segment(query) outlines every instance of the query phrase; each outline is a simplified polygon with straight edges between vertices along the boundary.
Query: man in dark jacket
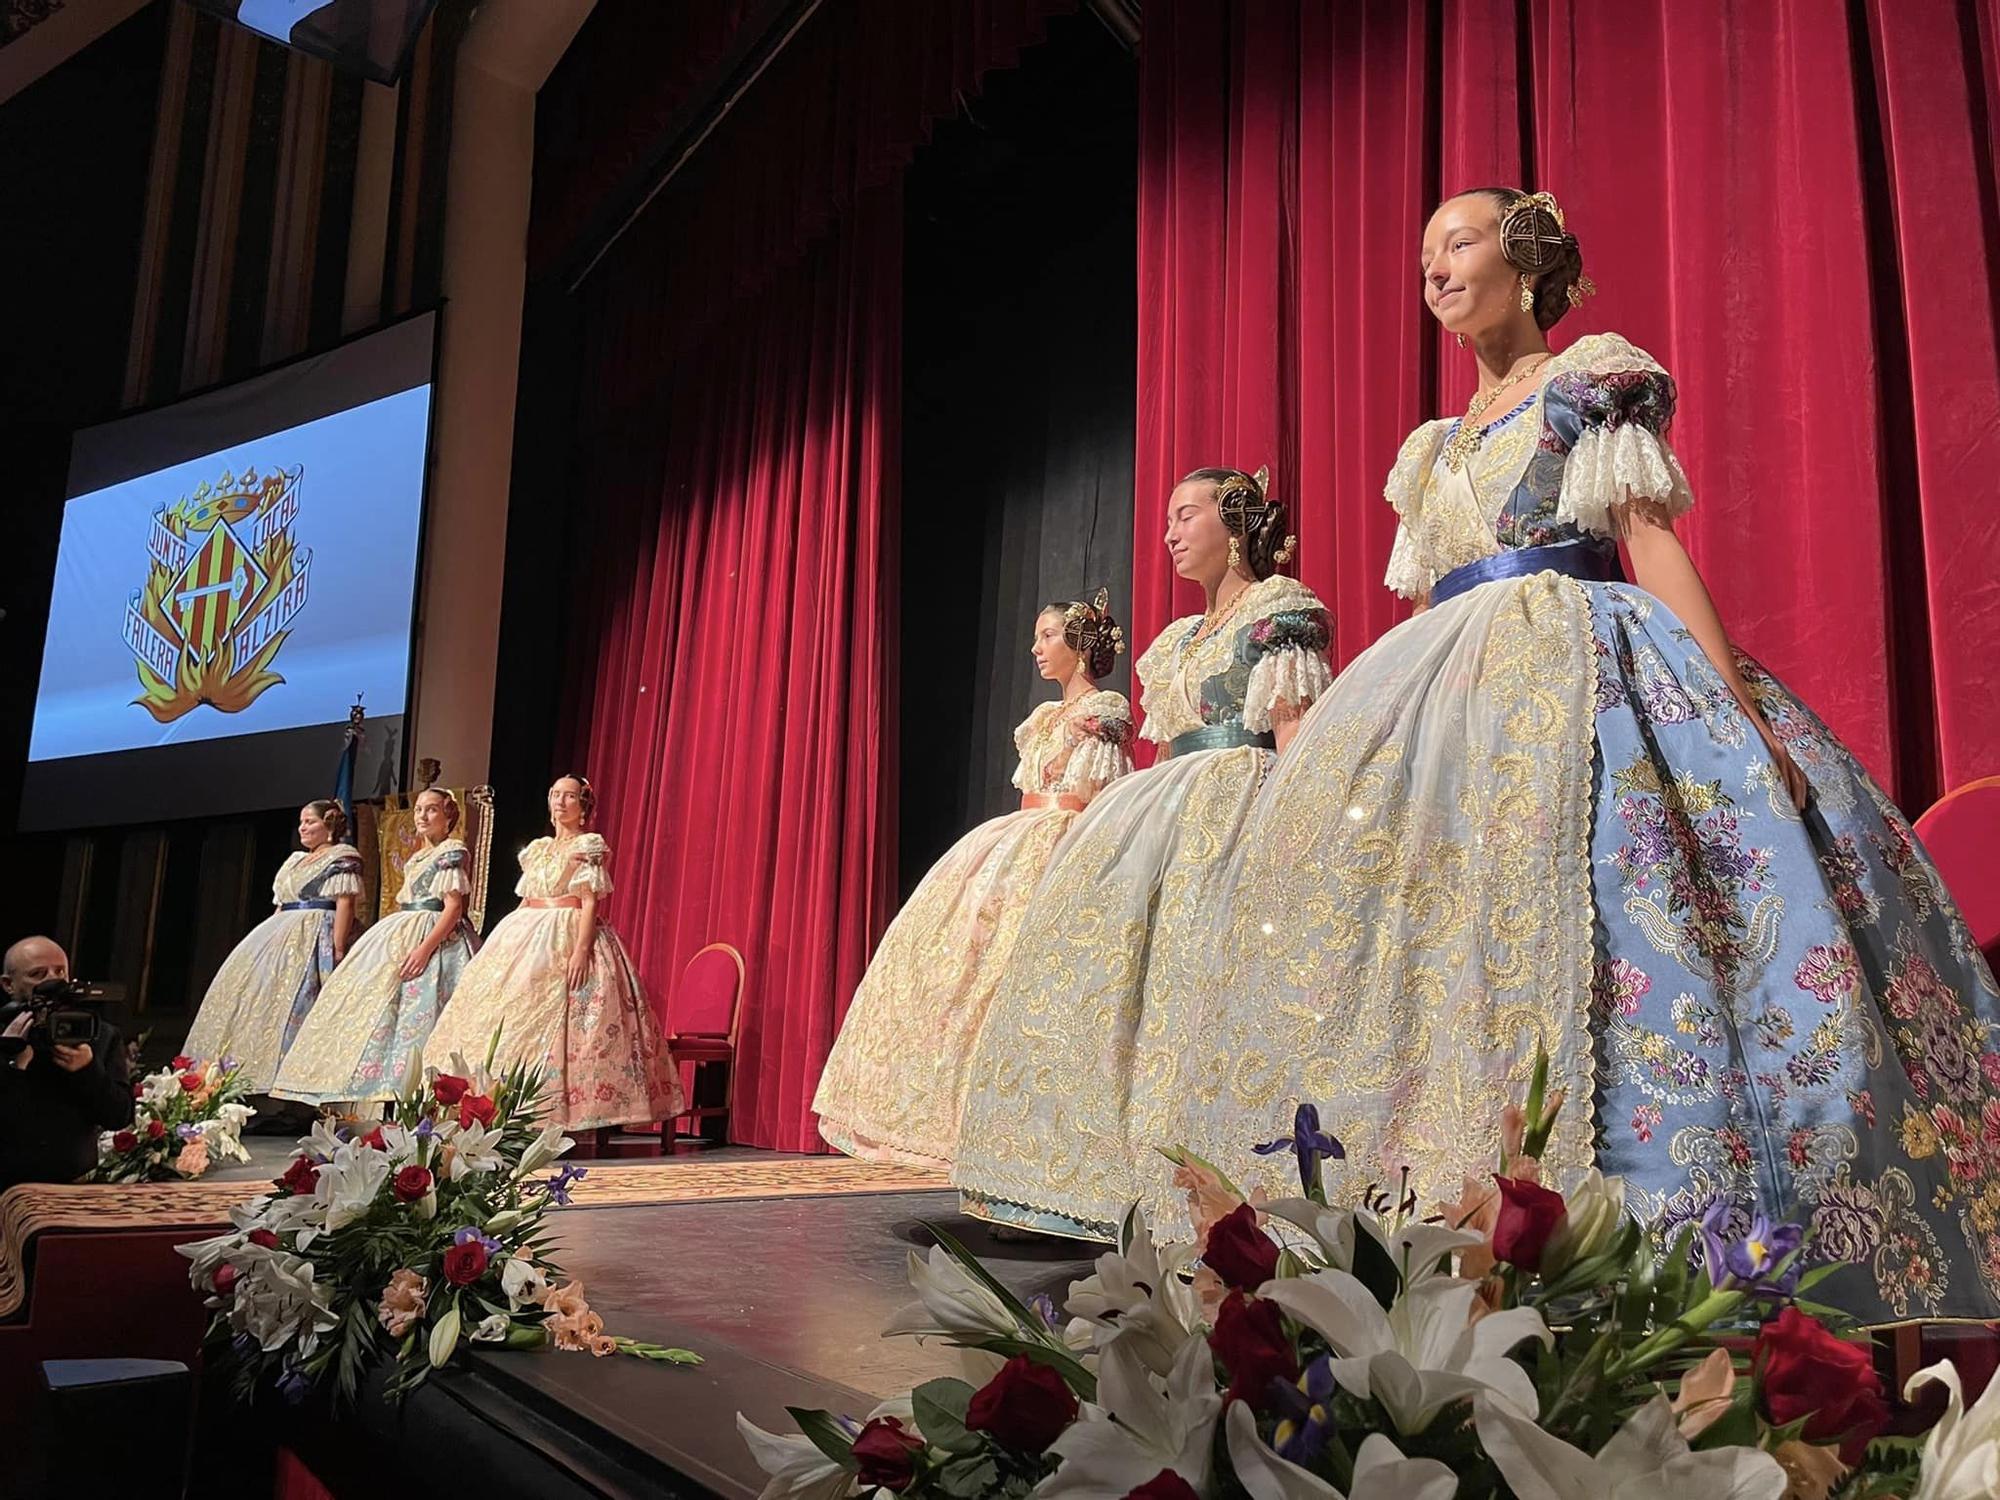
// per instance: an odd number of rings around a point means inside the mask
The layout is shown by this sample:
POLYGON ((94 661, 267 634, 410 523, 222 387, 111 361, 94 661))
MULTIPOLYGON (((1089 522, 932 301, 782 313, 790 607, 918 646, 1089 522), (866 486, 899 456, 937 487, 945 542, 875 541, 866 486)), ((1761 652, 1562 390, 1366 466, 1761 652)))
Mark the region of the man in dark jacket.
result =
POLYGON ((53 940, 39 936, 22 939, 7 950, 0 976, 5 1003, 0 1005, 0 1192, 20 1182, 70 1182, 96 1164, 99 1132, 129 1125, 134 1105, 122 1038, 115 1027, 101 1025, 95 1043, 55 1044, 25 1006, 40 984, 69 979, 67 955, 53 940))

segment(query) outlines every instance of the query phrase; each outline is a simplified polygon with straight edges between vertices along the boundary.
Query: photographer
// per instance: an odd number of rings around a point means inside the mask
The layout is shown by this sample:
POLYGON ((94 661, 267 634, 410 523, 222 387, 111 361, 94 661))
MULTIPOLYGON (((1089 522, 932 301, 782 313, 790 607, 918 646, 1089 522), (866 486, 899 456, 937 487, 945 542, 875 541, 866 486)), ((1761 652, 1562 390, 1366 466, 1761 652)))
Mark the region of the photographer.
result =
POLYGON ((64 1004, 69 978, 67 955, 54 941, 40 936, 23 939, 7 950, 0 976, 6 999, 0 1006, 0 1192, 20 1182, 70 1182, 95 1166, 99 1132, 130 1124, 134 1107, 124 1047, 117 1029, 97 1022, 92 1040, 58 1041, 51 1030, 52 1021, 64 1023, 77 1007, 64 1004))

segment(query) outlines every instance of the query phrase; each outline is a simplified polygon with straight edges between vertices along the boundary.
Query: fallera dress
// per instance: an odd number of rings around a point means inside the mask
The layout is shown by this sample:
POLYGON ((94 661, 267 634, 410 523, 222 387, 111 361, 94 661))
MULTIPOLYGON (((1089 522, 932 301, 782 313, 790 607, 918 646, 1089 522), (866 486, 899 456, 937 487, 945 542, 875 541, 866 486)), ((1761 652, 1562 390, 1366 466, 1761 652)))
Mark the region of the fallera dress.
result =
POLYGON ((235 1058, 249 1092, 268 1092, 277 1078, 280 1064, 334 969, 333 932, 337 897, 359 897, 364 891, 359 851, 344 843, 330 843, 313 853, 295 852, 284 862, 273 882, 273 913, 249 932, 224 961, 206 993, 182 1050, 196 1059, 235 1058))
POLYGON ((525 903, 498 923, 465 970, 425 1048, 425 1063, 449 1070, 454 1052, 475 1064, 483 1061, 497 1031, 500 1037, 492 1068, 496 1074, 521 1061, 542 1067, 550 1109, 546 1117, 574 1130, 670 1119, 683 1108, 680 1079, 631 960, 599 908, 589 974, 581 990, 569 991, 566 970, 581 912, 576 902, 586 890, 601 899, 611 894, 608 847, 600 835, 585 831, 566 841, 541 837, 522 850, 516 893, 525 903))
POLYGON ((974 1052, 952 1179, 969 1214, 1016 1227, 1087 1238, 1108 1238, 1141 1188, 1168 1176, 1153 1147, 1171 1143, 1182 1087, 1181 1068, 1197 998, 1205 914, 1272 760, 1272 711, 1307 706, 1330 684, 1328 616, 1315 595, 1294 580, 1276 575, 1247 586, 1205 633, 1201 616, 1176 620, 1138 660, 1146 738, 1169 749, 1167 759, 1110 785, 1076 818, 1032 899, 974 1052))
POLYGON ((971 1053, 1036 888, 1062 836, 1092 797, 1131 770, 1132 715, 1123 695, 1099 689, 1068 703, 1041 703, 1014 733, 1020 759, 1013 783, 1023 796, 1023 807, 970 830, 928 872, 884 935, 843 1022, 813 1101, 824 1139, 851 1156, 942 1168, 950 1163, 962 1113, 971 1053))
POLYGON ((1400 517, 1387 583, 1432 604, 1358 657, 1303 722, 1244 835, 1214 929, 1206 1006, 1194 1030, 1185 1130, 1190 1145, 1244 1184, 1284 1192, 1290 1159, 1252 1155, 1252 1144, 1287 1134, 1297 1103, 1312 1100, 1349 1155, 1329 1168, 1329 1191, 1349 1196, 1408 1167, 1422 1202, 1455 1201, 1464 1176, 1491 1172, 1503 1105, 1520 1097, 1539 1040, 1569 1101, 1543 1162, 1560 1187, 1593 1164, 1624 1179, 1629 1205, 1663 1242, 1709 1213, 1740 1234, 1757 1214, 1810 1225, 1809 1256, 1846 1265, 1812 1294, 1870 1324, 2000 1314, 2000 996, 1952 901, 1905 820, 1827 727, 1757 663, 1739 655, 1740 671, 1813 791, 1803 816, 1793 805, 1762 741, 1697 642, 1662 602, 1616 573, 1619 509, 1636 501, 1676 516, 1693 500, 1665 434, 1677 393, 1662 367, 1617 335, 1593 335, 1551 360, 1543 385, 1497 423, 1457 472, 1442 457, 1453 423, 1428 422, 1403 445, 1386 490, 1400 517))
POLYGON ((463 915, 415 980, 401 978, 403 962, 430 935, 449 895, 470 896, 470 854, 459 839, 447 839, 410 856, 395 907, 364 933, 329 980, 286 1055, 271 1093, 276 1097, 314 1104, 334 1102, 371 1103, 396 1097, 413 1057, 421 1057, 426 1040, 479 945, 476 933, 463 915))

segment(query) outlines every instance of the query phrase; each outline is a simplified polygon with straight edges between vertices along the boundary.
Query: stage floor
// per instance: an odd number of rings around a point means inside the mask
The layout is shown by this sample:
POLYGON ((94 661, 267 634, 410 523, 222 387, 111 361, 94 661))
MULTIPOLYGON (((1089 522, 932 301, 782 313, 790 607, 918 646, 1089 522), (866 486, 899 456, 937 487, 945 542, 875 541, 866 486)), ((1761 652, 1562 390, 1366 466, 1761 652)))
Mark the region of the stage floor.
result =
POLYGON ((614 1333, 695 1349, 707 1362, 694 1369, 655 1367, 633 1359, 550 1353, 479 1355, 475 1373, 588 1444, 594 1432, 629 1450, 620 1466, 625 1484, 652 1467, 664 1493, 686 1493, 685 1480, 724 1496, 755 1497, 764 1480, 733 1427, 738 1410, 772 1431, 789 1429, 785 1406, 823 1407, 859 1417, 884 1397, 939 1375, 960 1373, 956 1350, 880 1336, 893 1311, 911 1299, 906 1276, 907 1252, 928 1244, 920 1220, 940 1220, 1024 1296, 1046 1291, 1060 1303, 1071 1280, 1088 1273, 1089 1248, 1052 1240, 1028 1244, 993 1241, 977 1222, 958 1216, 953 1192, 930 1191, 570 1210, 557 1217, 558 1258, 614 1333))

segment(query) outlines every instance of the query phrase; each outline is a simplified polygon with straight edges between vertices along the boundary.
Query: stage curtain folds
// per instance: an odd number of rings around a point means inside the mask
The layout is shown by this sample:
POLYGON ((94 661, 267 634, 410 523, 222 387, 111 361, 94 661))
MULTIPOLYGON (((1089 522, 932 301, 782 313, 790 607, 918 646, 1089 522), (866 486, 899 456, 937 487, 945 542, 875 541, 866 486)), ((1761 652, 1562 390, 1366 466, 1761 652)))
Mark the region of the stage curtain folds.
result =
POLYGON ((584 284, 576 482, 584 528, 579 566, 550 626, 566 630, 570 671, 561 742, 602 791, 597 824, 614 849, 611 919, 631 948, 657 1010, 664 1012, 683 963, 704 944, 726 940, 743 951, 748 967, 731 1139, 778 1150, 820 1150, 810 1100, 834 1031, 893 903, 902 290, 902 168, 932 121, 949 114, 989 68, 1009 63, 1062 4, 1025 0, 935 5, 926 0, 827 0, 696 157, 584 284))
POLYGON ((1737 639, 1803 692, 1912 812, 1948 786, 2000 769, 2000 513, 1991 501, 2000 439, 2000 189, 1994 145, 1997 0, 1799 0, 1765 7, 1687 0, 1608 6, 1577 0, 1180 1, 1149 9, 1141 75, 1140 320, 1134 636, 1142 641, 1200 600, 1173 579, 1158 541, 1164 497, 1178 475, 1202 463, 1271 464, 1297 519, 1303 579, 1328 598, 1344 663, 1402 616, 1380 583, 1394 527, 1380 490, 1400 438, 1423 417, 1460 411, 1473 382, 1470 358, 1441 338, 1420 306, 1417 263, 1420 226, 1445 191, 1501 181, 1554 190, 1564 202, 1602 294, 1561 324, 1554 342, 1613 328, 1657 355, 1682 383, 1675 437, 1698 500, 1682 531, 1737 639))

